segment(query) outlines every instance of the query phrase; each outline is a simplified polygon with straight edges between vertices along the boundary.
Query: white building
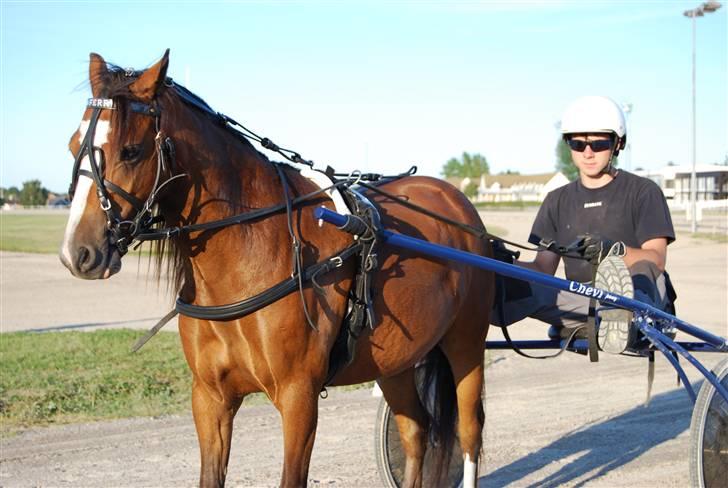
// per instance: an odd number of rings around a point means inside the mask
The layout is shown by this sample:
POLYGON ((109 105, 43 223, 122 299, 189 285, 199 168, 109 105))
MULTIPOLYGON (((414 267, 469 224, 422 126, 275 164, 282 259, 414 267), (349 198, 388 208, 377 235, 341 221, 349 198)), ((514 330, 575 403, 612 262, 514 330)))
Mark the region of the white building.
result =
MULTIPOLYGON (((648 178, 656 182, 660 187, 668 200, 672 200, 678 203, 688 202, 690 198, 690 184, 692 165, 667 166, 654 170, 639 170, 634 173, 648 178)), ((714 200, 723 200, 728 199, 728 166, 719 165, 697 164, 696 171, 697 188, 696 193, 697 201, 714 200)))
MULTIPOLYGON (((478 183, 477 195, 474 200, 478 202, 515 202, 524 201, 541 202, 549 192, 570 182, 561 172, 548 173, 531 175, 510 174, 490 175, 482 175, 478 183)), ((474 181, 469 178, 448 178, 449 182, 463 191, 474 181)))

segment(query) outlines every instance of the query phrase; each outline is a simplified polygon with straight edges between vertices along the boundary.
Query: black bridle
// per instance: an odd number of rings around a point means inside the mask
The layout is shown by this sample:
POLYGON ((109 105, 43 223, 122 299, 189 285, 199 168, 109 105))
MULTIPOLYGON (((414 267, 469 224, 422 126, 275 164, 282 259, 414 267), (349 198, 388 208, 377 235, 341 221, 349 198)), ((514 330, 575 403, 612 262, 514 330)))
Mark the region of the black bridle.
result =
POLYGON ((78 152, 75 156, 71 184, 69 188, 69 198, 73 199, 80 175, 91 178, 94 182, 101 209, 106 214, 106 226, 113 238, 113 242, 122 256, 127 252, 129 246, 137 236, 148 229, 157 221, 152 214, 152 208, 161 189, 174 179, 185 176, 184 174, 173 175, 161 183, 163 173, 171 174, 170 162, 173 158, 174 147, 170 138, 164 137, 161 131, 161 112, 155 101, 150 104, 130 100, 129 107, 132 112, 153 117, 156 131, 155 146, 157 165, 154 186, 144 202, 104 177, 106 157, 102 148, 93 145, 97 126, 102 110, 116 110, 113 99, 99 98, 89 98, 87 106, 93 109, 87 130, 78 152), (116 193, 133 207, 136 212, 134 216, 124 219, 114 206, 108 191, 116 193), (81 169, 81 163, 87 155, 91 170, 81 169), (100 161, 96 158, 97 151, 100 161))

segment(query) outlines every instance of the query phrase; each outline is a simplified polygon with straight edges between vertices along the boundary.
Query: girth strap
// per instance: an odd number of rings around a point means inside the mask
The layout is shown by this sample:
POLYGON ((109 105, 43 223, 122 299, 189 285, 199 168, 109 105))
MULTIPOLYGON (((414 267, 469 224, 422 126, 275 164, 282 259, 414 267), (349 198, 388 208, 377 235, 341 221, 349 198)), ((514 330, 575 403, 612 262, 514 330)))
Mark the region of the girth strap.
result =
MULTIPOLYGON (((207 320, 230 320, 248 315, 276 301, 293 292, 297 287, 299 282, 297 277, 291 277, 254 296, 233 304, 218 306, 198 306, 184 303, 178 298, 174 309, 157 322, 151 329, 132 346, 131 352, 136 352, 144 345, 165 325, 179 313, 195 318, 207 320)), ((315 278, 318 274, 325 273, 342 265, 345 260, 361 251, 361 243, 356 243, 346 248, 339 253, 323 261, 304 269, 302 282, 306 282, 315 278)))
MULTIPOLYGON (((180 314, 199 319, 222 321, 240 318, 256 311, 280 299, 296 290, 299 284, 298 276, 293 276, 256 295, 231 304, 212 306, 202 306, 185 303, 178 297, 175 308, 180 314)), ((323 261, 304 269, 302 273, 301 281, 306 282, 319 274, 328 272, 337 267, 341 266, 343 261, 356 254, 361 250, 361 243, 356 243, 323 261)))

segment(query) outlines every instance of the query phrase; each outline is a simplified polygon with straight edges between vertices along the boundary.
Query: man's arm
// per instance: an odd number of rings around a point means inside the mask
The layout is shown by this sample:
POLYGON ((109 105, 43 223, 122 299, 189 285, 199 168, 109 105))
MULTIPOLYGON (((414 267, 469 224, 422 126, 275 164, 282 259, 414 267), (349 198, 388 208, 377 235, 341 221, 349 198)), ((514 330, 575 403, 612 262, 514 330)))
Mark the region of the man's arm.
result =
POLYGON ((537 253, 535 260, 530 262, 522 261, 514 261, 514 264, 529 269, 547 274, 554 275, 558 267, 560 260, 560 256, 557 254, 550 251, 541 251, 537 253))
POLYGON ((624 257, 625 264, 630 267, 637 262, 642 261, 649 261, 655 264, 661 272, 665 271, 667 248, 667 239, 662 237, 648 240, 643 243, 640 248, 626 247, 626 253, 624 257))

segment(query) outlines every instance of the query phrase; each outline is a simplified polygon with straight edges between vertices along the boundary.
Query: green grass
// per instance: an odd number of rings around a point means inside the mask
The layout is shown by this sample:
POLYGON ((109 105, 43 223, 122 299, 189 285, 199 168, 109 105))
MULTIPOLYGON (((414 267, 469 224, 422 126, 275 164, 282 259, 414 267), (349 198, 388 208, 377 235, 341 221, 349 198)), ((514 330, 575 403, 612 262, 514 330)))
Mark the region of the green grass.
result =
POLYGON ((61 244, 68 216, 64 213, 59 215, 39 214, 10 214, 3 212, 0 216, 0 250, 9 251, 37 253, 57 253, 61 244))
POLYGON ((137 416, 152 416, 190 411, 191 374, 184 359, 178 334, 171 332, 160 332, 138 353, 130 354, 131 344, 144 333, 138 330, 104 330, 93 332, 17 333, 0 334, 0 433, 5 434, 31 426, 137 416))
MULTIPOLYGON (((191 411, 191 374, 183 356, 179 335, 173 332, 160 332, 137 353, 129 353, 130 347, 145 331, 119 329, 90 332, 12 333, 0 334, 0 436, 7 436, 30 427, 142 416, 154 416, 187 413, 191 411)), ((267 396, 257 392, 245 398, 245 405, 268 403, 267 396)), ((333 388, 345 391, 373 387, 373 381, 368 383, 333 388)))

